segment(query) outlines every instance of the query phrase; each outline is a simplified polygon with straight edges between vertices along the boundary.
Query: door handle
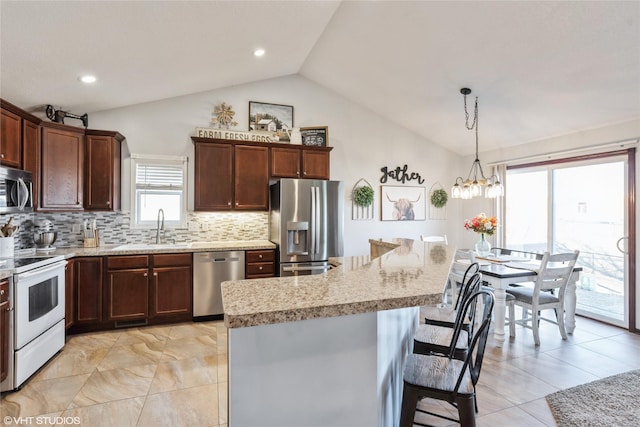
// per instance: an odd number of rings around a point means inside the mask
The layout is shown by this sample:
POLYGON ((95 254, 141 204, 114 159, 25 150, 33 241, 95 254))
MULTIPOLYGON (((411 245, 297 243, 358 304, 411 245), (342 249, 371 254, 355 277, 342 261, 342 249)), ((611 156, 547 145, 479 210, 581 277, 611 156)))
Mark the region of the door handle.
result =
POLYGON ((623 249, 620 245, 623 240, 629 240, 629 237, 627 236, 623 236, 616 242, 616 246, 619 251, 624 254, 629 254, 628 250, 623 249))

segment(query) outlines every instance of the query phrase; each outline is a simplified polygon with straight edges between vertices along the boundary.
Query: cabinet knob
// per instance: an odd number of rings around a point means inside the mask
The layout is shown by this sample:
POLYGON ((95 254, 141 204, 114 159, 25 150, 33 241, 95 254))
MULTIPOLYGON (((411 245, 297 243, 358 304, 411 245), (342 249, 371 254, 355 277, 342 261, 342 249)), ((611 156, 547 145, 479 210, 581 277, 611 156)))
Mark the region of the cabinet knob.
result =
POLYGON ((159 273, 155 272, 152 274, 156 277, 159 275, 157 274, 159 273))
POLYGON ((238 206, 239 204, 240 203, 236 201, 235 205, 238 206))
POLYGON ((263 270, 263 267, 261 266, 259 266, 259 270, 263 270))
POLYGON ((261 254, 260 253, 258 257, 261 259, 263 258, 263 255, 261 254))
POLYGON ((306 176, 307 174, 306 170, 304 173, 303 171, 303 175, 306 176))
POLYGON ((110 201, 107 201, 106 204, 106 206, 110 206, 110 201))
POLYGON ((148 277, 148 273, 145 272, 144 275, 144 277, 148 277))
POLYGON ((5 290, 3 289, 4 290, 0 290, 0 295, 4 295, 5 294, 5 290))
POLYGON ((231 206, 231 202, 229 200, 228 205, 229 206, 231 206))
POLYGON ((4 154, 0 154, 0 158, 4 159, 5 157, 5 155, 4 154))

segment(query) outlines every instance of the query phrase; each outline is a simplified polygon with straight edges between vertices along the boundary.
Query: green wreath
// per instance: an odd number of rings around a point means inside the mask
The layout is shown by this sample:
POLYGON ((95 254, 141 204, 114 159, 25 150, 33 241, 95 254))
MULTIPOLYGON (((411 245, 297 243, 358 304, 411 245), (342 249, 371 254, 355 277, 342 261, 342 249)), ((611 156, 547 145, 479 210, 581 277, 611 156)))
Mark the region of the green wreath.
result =
POLYGON ((372 188, 368 186, 360 186, 355 189, 353 195, 353 200, 355 204, 359 206, 366 207, 370 206, 373 202, 374 196, 374 192, 372 188))
POLYGON ((438 189, 434 190, 431 196, 431 202, 433 206, 437 208, 441 208, 445 206, 448 200, 448 196, 446 191, 442 189, 438 189))

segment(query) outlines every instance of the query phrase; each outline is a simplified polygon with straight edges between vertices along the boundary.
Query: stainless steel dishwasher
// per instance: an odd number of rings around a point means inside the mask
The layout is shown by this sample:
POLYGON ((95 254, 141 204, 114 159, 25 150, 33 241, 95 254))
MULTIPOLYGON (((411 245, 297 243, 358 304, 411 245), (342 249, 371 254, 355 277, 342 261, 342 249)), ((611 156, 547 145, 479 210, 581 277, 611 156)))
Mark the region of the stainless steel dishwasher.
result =
POLYGON ((222 281, 244 279, 245 275, 245 255, 244 251, 226 251, 222 252, 197 252, 193 254, 193 314, 194 318, 208 316, 221 316, 223 313, 221 286, 222 281))

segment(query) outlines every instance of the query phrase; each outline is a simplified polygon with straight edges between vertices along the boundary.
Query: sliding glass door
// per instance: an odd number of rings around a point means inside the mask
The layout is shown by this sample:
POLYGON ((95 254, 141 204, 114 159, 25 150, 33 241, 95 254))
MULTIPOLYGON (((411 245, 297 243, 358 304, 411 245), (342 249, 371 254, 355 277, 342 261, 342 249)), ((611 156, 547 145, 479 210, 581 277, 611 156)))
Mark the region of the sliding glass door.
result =
POLYGON ((560 162, 508 169, 506 182, 505 237, 507 247, 533 251, 565 252, 576 249, 580 250, 578 264, 584 268, 577 289, 577 313, 624 327, 629 326, 629 258, 624 252, 628 242, 628 163, 626 154, 565 162, 560 162))

